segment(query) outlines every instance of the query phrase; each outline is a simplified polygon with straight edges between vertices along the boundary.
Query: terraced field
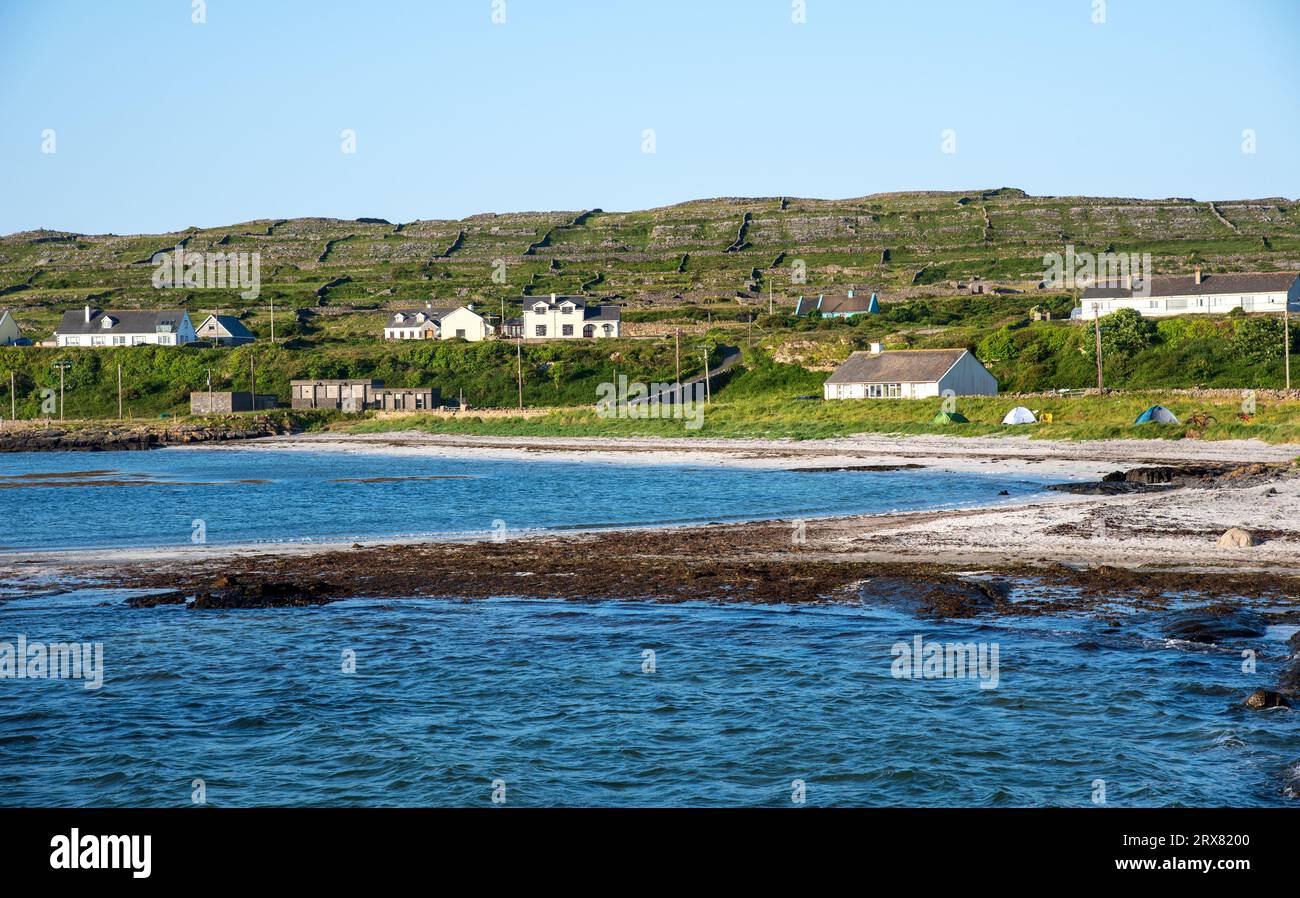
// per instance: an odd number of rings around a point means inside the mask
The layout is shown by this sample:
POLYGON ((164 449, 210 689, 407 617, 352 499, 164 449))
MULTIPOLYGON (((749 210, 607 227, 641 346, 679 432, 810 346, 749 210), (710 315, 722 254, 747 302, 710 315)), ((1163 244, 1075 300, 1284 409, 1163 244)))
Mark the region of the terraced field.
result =
MULTIPOLYGON (((1300 203, 1285 199, 1195 201, 1029 196, 1016 189, 885 194, 838 201, 794 198, 718 198, 629 213, 594 210, 478 215, 458 221, 270 219, 165 235, 83 235, 39 230, 0 237, 0 307, 11 307, 36 339, 47 336, 62 310, 87 303, 118 308, 180 305, 195 314, 216 310, 241 314, 259 336, 268 333, 267 308, 273 300, 279 313, 301 310, 297 322, 427 302, 476 301, 494 312, 524 294, 579 293, 632 308, 790 303, 799 295, 852 287, 876 291, 887 301, 962 292, 973 277, 992 287, 1034 292, 1043 273, 1042 254, 1073 244, 1077 251, 1151 252, 1157 273, 1178 273, 1200 264, 1209 271, 1300 269, 1300 203), (234 290, 154 290, 152 254, 182 244, 188 252, 260 252, 262 296, 246 301, 234 290)), ((294 315, 277 319, 277 333, 294 333, 294 315)))

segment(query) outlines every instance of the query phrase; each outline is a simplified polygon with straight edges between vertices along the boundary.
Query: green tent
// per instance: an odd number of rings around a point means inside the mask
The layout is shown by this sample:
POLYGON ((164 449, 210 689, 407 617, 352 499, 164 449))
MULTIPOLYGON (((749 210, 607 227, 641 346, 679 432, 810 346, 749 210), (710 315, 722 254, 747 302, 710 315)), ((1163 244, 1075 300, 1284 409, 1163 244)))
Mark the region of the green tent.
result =
POLYGON ((969 423, 968 419, 960 413, 956 412, 947 412, 940 410, 934 417, 930 423, 939 425, 969 423))

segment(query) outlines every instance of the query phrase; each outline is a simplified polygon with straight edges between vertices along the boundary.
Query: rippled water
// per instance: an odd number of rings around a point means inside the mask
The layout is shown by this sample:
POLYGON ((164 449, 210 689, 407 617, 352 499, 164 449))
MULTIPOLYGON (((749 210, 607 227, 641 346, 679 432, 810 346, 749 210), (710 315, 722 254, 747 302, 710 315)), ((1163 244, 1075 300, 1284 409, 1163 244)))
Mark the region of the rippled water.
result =
POLYGON ((489 805, 495 780, 503 780, 510 805, 790 805, 794 780, 804 780, 809 805, 1090 805, 1099 779, 1113 805, 1267 805, 1284 803, 1279 771, 1300 757, 1300 715, 1287 711, 1250 712, 1238 707, 1245 690, 1274 679, 1283 651, 1279 637, 1246 643, 1262 650, 1259 675, 1243 676, 1236 650, 1170 646, 1140 617, 1114 632, 1091 620, 924 623, 887 609, 854 606, 803 608, 536 601, 365 600, 295 611, 190 612, 175 607, 136 611, 102 603, 118 596, 89 592, 13 600, 3 610, 5 629, 50 638, 103 640, 107 675, 99 691, 72 681, 3 681, 0 700, 0 804, 186 805, 196 778, 204 780, 211 805, 489 805), (976 679, 910 680, 893 678, 891 646, 921 633, 927 638, 999 644, 998 688, 981 690, 976 679), (356 673, 342 673, 344 651, 355 651, 356 673), (654 672, 645 672, 646 650, 654 651, 654 672))
MULTIPOLYGON (((536 598, 351 600, 318 608, 196 612, 173 606, 135 610, 122 606, 127 592, 106 589, 20 594, 0 589, 0 640, 101 642, 105 683, 94 691, 73 680, 0 679, 0 805, 187 805, 199 778, 211 805, 488 805, 497 781, 510 805, 789 805, 801 780, 810 805, 1091 805, 1101 792, 1111 805, 1283 805, 1283 773, 1300 760, 1300 714, 1290 711, 1249 712, 1239 705, 1247 692, 1276 682, 1290 629, 1216 648, 1167 641, 1159 617, 1117 608, 1118 625, 1078 615, 926 622, 866 595, 858 606, 774 607, 711 604, 572 603, 536 598), (998 686, 983 690, 980 679, 895 679, 893 647, 917 637, 998 647, 998 686), (1242 648, 1258 651, 1258 672, 1242 673, 1242 648)), ((909 472, 812 474, 508 462, 199 451, 0 458, 1 473, 109 470, 171 485, 0 488, 4 545, 153 544, 188 538, 191 517, 207 516, 213 541, 479 530, 494 516, 524 527, 687 520, 884 510, 1025 496, 1037 483, 909 472), (327 480, 394 474, 474 474, 468 479, 331 485, 327 480), (255 474, 270 484, 234 484, 255 474)))
POLYGON ((898 510, 992 502, 1029 495, 1041 489, 1041 480, 910 471, 813 473, 709 467, 662 467, 555 461, 482 460, 297 451, 177 449, 148 452, 0 454, 0 549, 189 544, 199 520, 209 543, 431 535, 490 531, 497 520, 510 530, 684 523, 898 510))

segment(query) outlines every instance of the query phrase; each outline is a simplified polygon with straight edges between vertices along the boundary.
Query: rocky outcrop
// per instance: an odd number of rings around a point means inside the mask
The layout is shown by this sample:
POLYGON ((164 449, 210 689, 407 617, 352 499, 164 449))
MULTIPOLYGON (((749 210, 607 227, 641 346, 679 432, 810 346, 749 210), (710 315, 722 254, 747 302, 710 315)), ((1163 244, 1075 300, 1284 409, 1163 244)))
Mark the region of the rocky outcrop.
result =
POLYGON ((265 419, 255 419, 230 427, 203 425, 187 425, 156 429, 141 427, 116 427, 69 429, 54 427, 18 430, 0 433, 0 452, 63 451, 107 451, 146 450, 171 445, 253 439, 291 433, 291 427, 265 419))
POLYGON ((1290 709, 1291 705, 1286 697, 1277 692, 1264 689, 1257 689, 1246 698, 1243 703, 1245 707, 1254 710, 1260 710, 1278 707, 1290 709))
POLYGON ((134 597, 126 603, 132 608, 149 608, 167 605, 183 604, 190 610, 307 607, 321 605, 339 599, 329 585, 321 581, 307 579, 298 581, 252 580, 230 575, 220 575, 212 581, 209 588, 190 593, 186 591, 175 591, 134 597))
POLYGON ((1265 624, 1258 614, 1244 609, 1230 609, 1211 606, 1175 614, 1165 629, 1165 635, 1170 638, 1203 644, 1217 644, 1230 638, 1258 638, 1265 634, 1265 624))
POLYGON ((1220 536, 1216 544, 1222 548, 1240 548, 1258 546, 1262 541, 1252 533, 1241 528, 1233 527, 1220 536))

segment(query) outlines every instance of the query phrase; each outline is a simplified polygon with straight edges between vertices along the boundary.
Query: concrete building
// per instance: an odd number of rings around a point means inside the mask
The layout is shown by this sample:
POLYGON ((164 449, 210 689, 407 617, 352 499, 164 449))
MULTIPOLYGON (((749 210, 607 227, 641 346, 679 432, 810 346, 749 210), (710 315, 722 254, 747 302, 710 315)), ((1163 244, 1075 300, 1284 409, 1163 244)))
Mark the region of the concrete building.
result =
POLYGON ((371 394, 374 409, 388 411, 402 411, 437 409, 441 402, 440 390, 436 388, 424 387, 414 388, 382 388, 373 390, 371 394))
POLYGON ((190 396, 191 414, 219 414, 274 409, 278 407, 278 398, 273 394, 253 394, 247 391, 193 391, 190 396))
POLYGON ((104 311, 85 306, 83 310, 65 312, 55 332, 55 345, 62 347, 86 347, 151 345, 178 346, 194 342, 197 337, 187 312, 179 310, 139 311, 104 311))
POLYGON ((437 388, 425 387, 385 388, 383 381, 368 379, 334 379, 330 380, 291 380, 291 408, 323 408, 354 412, 369 410, 401 411, 437 408, 441 400, 440 392, 437 388))
POLYGON ((291 408, 322 408, 349 411, 361 411, 373 405, 373 393, 384 386, 382 381, 367 379, 327 379, 323 380, 291 380, 291 408))
POLYGON ((1080 306, 1073 310, 1071 318, 1089 320, 1126 308, 1134 309, 1145 317, 1166 317, 1187 314, 1226 314, 1238 308, 1248 313, 1266 313, 1281 314, 1288 309, 1292 312, 1300 312, 1300 275, 1294 272, 1270 273, 1203 274, 1198 267, 1192 275, 1151 277, 1149 287, 1131 279, 1121 286, 1093 286, 1083 290, 1080 306))
POLYGON ((221 345, 234 346, 254 342, 256 338, 235 316, 210 314, 195 330, 196 336, 199 340, 208 341, 221 345))
POLYGON ((969 351, 964 349, 910 350, 883 351, 879 344, 872 344, 871 350, 855 352, 833 372, 824 385, 824 399, 900 398, 917 399, 937 397, 951 389, 955 395, 997 395, 998 382, 969 351))
POLYGON ((0 310, 0 346, 8 345, 12 345, 21 338, 20 330, 9 309, 0 310))
POLYGON ((581 339, 614 338, 620 335, 620 308, 616 305, 588 305, 583 298, 551 294, 549 298, 523 297, 522 336, 526 339, 581 339))

